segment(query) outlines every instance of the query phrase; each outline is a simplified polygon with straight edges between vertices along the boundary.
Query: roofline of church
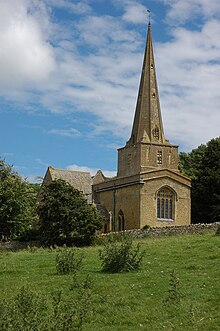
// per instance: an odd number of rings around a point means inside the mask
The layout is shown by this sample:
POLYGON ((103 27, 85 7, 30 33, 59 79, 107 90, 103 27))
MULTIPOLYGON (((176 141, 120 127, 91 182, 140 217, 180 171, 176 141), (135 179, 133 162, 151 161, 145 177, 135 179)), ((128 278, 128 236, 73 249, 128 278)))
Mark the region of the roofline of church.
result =
POLYGON ((89 171, 83 171, 77 170, 65 169, 55 168, 51 166, 48 166, 48 170, 64 171, 67 172, 67 171, 70 172, 74 172, 86 174, 90 174, 91 175, 89 171))
MULTIPOLYGON (((141 176, 146 175, 151 175, 155 173, 163 172, 167 172, 173 174, 173 175, 178 177, 183 180, 187 180, 188 184, 181 181, 181 185, 182 184, 186 186, 191 187, 191 179, 188 177, 173 170, 166 168, 162 168, 160 169, 156 169, 148 171, 140 172, 139 174, 129 175, 130 176, 117 177, 110 179, 107 180, 107 181, 92 185, 93 187, 97 186, 101 186, 103 187, 97 190, 97 191, 101 190, 105 190, 116 189, 122 187, 141 184, 144 184, 145 181, 151 180, 155 180, 159 178, 163 178, 168 177, 166 178, 171 178, 171 176, 165 175, 166 174, 159 176, 155 177, 151 177, 147 179, 145 179, 141 176), (118 181, 122 181, 123 182, 120 184, 111 184, 118 181), (126 182, 129 177, 131 181, 126 182)), ((175 180, 174 177, 173 180, 175 180)))

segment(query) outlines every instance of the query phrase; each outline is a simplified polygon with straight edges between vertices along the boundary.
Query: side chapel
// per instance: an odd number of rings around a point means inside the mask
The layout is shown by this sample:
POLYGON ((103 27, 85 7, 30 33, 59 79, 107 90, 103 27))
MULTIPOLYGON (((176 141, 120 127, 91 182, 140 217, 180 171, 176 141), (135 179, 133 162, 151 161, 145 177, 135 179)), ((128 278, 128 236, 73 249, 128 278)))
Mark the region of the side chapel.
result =
POLYGON ((105 177, 99 170, 93 179, 92 193, 93 191, 93 200, 99 208, 105 210, 108 217, 106 217, 103 228, 103 232, 120 231, 125 230, 142 228, 147 225, 160 227, 165 226, 177 226, 190 224, 191 212, 191 183, 189 178, 179 173, 178 166, 178 146, 172 144, 165 138, 162 121, 156 75, 150 22, 148 28, 147 38, 140 83, 132 131, 130 138, 124 147, 118 149, 118 166, 117 177, 110 179, 105 177))

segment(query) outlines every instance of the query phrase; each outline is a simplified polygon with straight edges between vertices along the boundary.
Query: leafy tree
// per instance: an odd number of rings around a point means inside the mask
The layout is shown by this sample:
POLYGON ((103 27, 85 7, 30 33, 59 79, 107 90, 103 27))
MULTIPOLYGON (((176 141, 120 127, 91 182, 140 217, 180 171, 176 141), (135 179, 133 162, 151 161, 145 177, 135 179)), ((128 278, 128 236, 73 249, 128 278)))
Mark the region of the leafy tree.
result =
POLYGON ((5 239, 15 239, 24 234, 31 226, 34 221, 36 222, 37 217, 36 208, 36 203, 37 191, 36 187, 26 181, 14 171, 10 165, 6 164, 4 160, 0 160, 0 238, 5 239))
POLYGON ((43 191, 38 209, 40 220, 40 229, 44 243, 51 245, 55 244, 60 245, 66 244, 67 245, 74 245, 79 246, 91 244, 97 230, 101 228, 101 218, 96 209, 88 204, 83 194, 69 184, 62 180, 58 179, 43 187, 43 191))
POLYGON ((202 144, 203 145, 198 146, 198 148, 194 149, 189 153, 181 152, 179 155, 179 170, 186 175, 192 179, 192 180, 197 178, 199 170, 201 166, 205 150, 206 150, 206 145, 202 144))
POLYGON ((220 137, 210 140, 206 145, 202 145, 195 149, 190 153, 180 153, 180 170, 192 179, 192 222, 195 223, 201 222, 208 223, 218 221, 220 221, 220 137))

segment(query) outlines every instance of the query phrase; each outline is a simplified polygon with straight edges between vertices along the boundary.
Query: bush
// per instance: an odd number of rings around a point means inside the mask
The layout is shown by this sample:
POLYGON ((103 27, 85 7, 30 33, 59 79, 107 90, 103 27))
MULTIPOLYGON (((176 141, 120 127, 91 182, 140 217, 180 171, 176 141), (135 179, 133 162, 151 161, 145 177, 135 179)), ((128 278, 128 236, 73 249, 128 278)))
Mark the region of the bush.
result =
POLYGON ((39 188, 37 184, 31 184, 27 182, 13 170, 11 166, 5 163, 5 161, 0 159, 0 239, 7 240, 13 240, 17 239, 27 231, 31 227, 33 223, 37 223, 38 218, 36 211, 36 201, 39 188))
POLYGON ((70 331, 81 331, 85 322, 88 318, 91 308, 91 292, 89 288, 83 285, 82 284, 82 289, 79 290, 77 295, 70 291, 70 297, 64 296, 62 291, 58 291, 54 296, 52 302, 48 300, 43 299, 42 295, 39 295, 32 291, 27 287, 22 287, 18 293, 11 300, 2 300, 0 303, 0 331, 53 331, 57 330, 70 331))
POLYGON ((44 321, 43 321, 46 316, 44 315, 45 307, 44 303, 41 298, 27 287, 22 287, 19 292, 11 301, 3 301, 0 305, 0 330, 5 331, 11 330, 12 331, 20 331, 25 330, 34 331, 43 330, 44 321))
POLYGON ((79 246, 90 245, 95 237, 96 231, 101 228, 102 224, 101 218, 97 210, 92 206, 87 203, 87 201, 82 193, 64 181, 59 179, 49 184, 44 186, 39 204, 38 210, 40 221, 40 228, 43 243, 47 245, 57 245, 62 246, 65 244, 69 246, 79 246))
POLYGON ((27 229, 19 238, 20 243, 21 242, 36 241, 40 240, 40 233, 39 229, 35 228, 29 228, 31 229, 27 229))
POLYGON ((149 230, 150 229, 150 225, 146 224, 147 225, 144 225, 142 229, 145 230, 149 230))
POLYGON ((144 255, 144 251, 141 252, 140 248, 140 244, 133 246, 132 238, 128 236, 125 236, 121 243, 117 243, 110 238, 105 244, 103 250, 99 252, 100 257, 102 265, 102 272, 110 272, 114 273, 121 272, 127 272, 135 270, 139 268, 142 261, 144 255))
POLYGON ((215 235, 216 234, 218 236, 220 236, 220 223, 217 227, 215 235))
POLYGON ((82 264, 83 256, 82 254, 77 256, 76 254, 76 250, 72 248, 68 248, 64 247, 64 248, 58 250, 58 252, 56 256, 56 269, 58 274, 66 274, 73 273, 77 271, 81 268, 82 264))

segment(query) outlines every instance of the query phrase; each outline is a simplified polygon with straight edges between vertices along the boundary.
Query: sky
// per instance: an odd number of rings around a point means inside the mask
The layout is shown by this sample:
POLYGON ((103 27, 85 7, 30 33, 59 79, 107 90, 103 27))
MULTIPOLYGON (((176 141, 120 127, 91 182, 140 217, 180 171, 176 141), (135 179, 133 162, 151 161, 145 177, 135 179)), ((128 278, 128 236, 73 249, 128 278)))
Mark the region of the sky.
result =
POLYGON ((130 136, 138 89, 145 45, 148 21, 147 9, 151 10, 151 26, 162 115, 165 134, 172 144, 179 144, 179 151, 189 152, 200 145, 220 135, 220 0, 81 0, 0 0, 0 158, 11 164, 18 173, 28 180, 33 182, 44 175, 48 166, 58 168, 90 171, 93 176, 98 169, 102 169, 106 176, 114 176, 117 169, 117 148, 123 147, 130 136))

